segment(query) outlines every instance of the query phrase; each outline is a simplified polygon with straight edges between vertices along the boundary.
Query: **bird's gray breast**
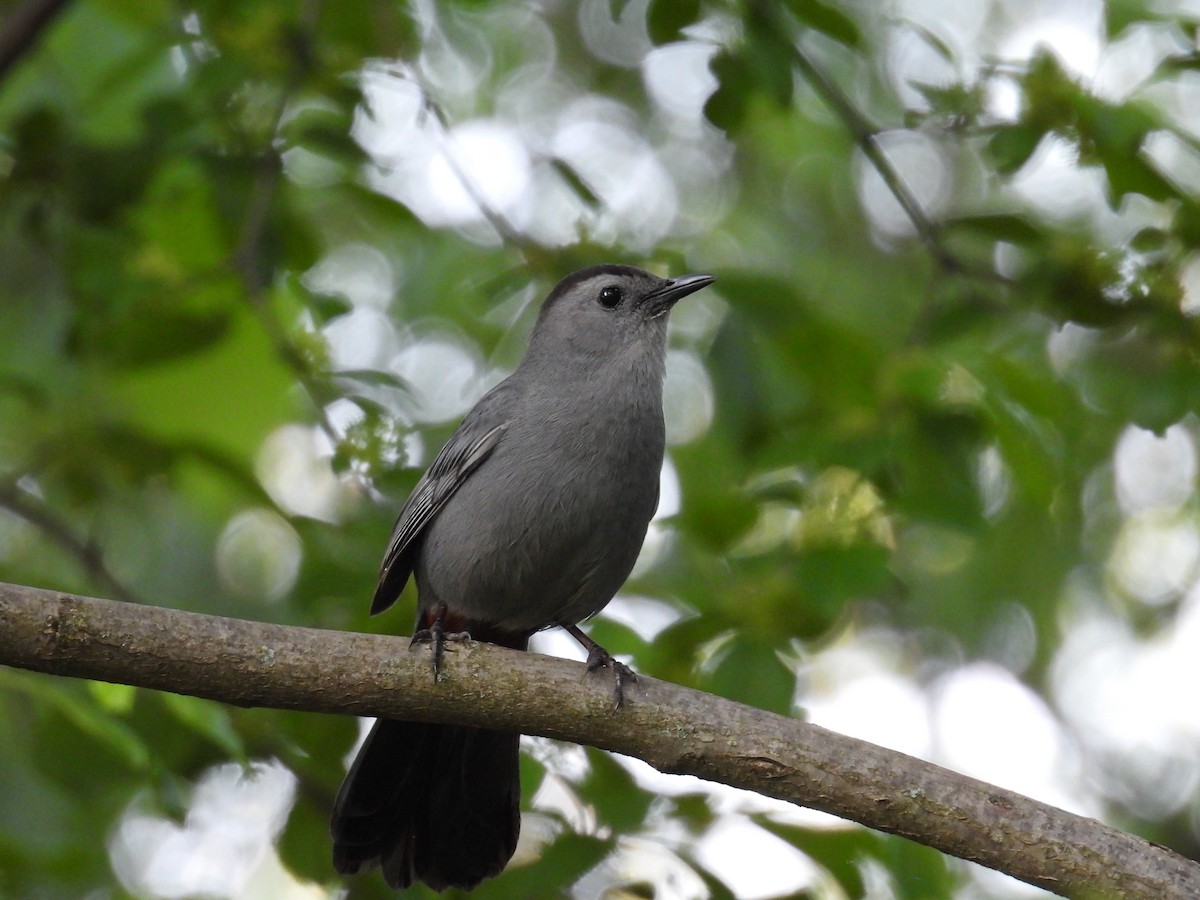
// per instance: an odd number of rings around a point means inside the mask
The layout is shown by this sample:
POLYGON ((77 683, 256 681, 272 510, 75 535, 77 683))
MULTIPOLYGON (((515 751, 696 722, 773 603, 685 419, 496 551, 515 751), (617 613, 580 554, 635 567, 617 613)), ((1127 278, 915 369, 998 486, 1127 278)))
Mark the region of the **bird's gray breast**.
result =
POLYGON ((599 610, 612 598, 632 569, 656 505, 664 441, 660 397, 648 396, 642 404, 617 403, 602 394, 588 391, 576 396, 531 398, 512 418, 497 449, 462 486, 426 529, 415 568, 423 608, 440 604, 465 617, 516 630, 532 631, 555 624, 574 624, 599 610))

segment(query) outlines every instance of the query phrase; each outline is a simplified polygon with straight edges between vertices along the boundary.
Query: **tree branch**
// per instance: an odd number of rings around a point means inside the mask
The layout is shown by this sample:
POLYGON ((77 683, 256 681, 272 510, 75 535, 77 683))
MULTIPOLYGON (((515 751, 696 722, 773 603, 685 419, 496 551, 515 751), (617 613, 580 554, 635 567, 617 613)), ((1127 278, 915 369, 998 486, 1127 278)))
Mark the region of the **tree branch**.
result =
POLYGON ((794 41, 791 48, 794 63, 803 77, 840 120, 858 147, 875 169, 910 221, 919 238, 940 266, 951 272, 961 271, 963 265, 943 246, 936 226, 928 216, 904 179, 892 164, 879 142, 880 130, 869 123, 834 82, 827 78, 794 41))
MULTIPOLYGON (((961 260, 945 245, 939 225, 930 218, 905 180, 892 163, 879 141, 882 130, 871 123, 850 100, 834 81, 827 77, 801 48, 796 37, 788 40, 788 48, 794 64, 801 76, 841 122, 861 152, 876 171, 909 220, 918 238, 938 265, 947 273, 965 275, 1006 285, 1011 280, 994 270, 970 265, 961 260)), ((756 7, 765 20, 772 23, 784 34, 794 34, 795 28, 789 17, 774 4, 759 1, 756 7)))
POLYGON ((43 32, 66 6, 69 0, 28 0, 7 16, 0 31, 0 81, 4 78, 12 67, 27 53, 35 47, 43 32))
POLYGON ((465 724, 526 732, 595 746, 643 759, 663 772, 691 774, 838 815, 996 869, 1063 895, 1158 899, 1200 896, 1200 866, 1138 837, 910 757, 808 724, 648 677, 641 678, 620 712, 611 711, 608 687, 585 677, 583 664, 476 643, 448 646, 443 680, 431 679, 427 651, 409 651, 401 640, 383 636, 315 630, 216 617, 0 584, 0 663, 52 674, 90 678, 188 694, 233 704, 465 724))
POLYGON ((326 408, 329 397, 311 363, 298 349, 270 308, 267 295, 270 285, 266 274, 272 267, 270 262, 261 259, 264 241, 272 225, 271 216, 283 175, 283 161, 277 142, 291 102, 312 71, 314 38, 322 6, 321 0, 307 0, 298 10, 296 26, 291 35, 294 46, 291 69, 276 98, 270 126, 260 151, 254 160, 255 172, 236 244, 229 256, 228 265, 241 281, 244 292, 281 361, 290 369, 311 403, 319 425, 333 446, 338 446, 341 435, 330 419, 326 408))

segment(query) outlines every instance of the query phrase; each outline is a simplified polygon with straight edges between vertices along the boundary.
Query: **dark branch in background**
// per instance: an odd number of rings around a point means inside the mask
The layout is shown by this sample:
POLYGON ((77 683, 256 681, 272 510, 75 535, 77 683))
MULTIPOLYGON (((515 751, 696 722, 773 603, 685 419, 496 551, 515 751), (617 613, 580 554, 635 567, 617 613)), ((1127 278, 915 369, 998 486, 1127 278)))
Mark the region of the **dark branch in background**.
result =
MULTIPOLYGON (((859 149, 864 154, 908 217, 918 237, 939 266, 951 274, 963 274, 994 281, 1008 282, 1006 278, 995 271, 967 265, 946 247, 939 228, 929 217, 903 178, 893 165, 878 141, 883 130, 873 125, 850 101, 842 90, 813 63, 794 38, 788 41, 793 61, 803 78, 839 118, 859 149)), ((793 34, 795 29, 771 3, 758 3, 758 10, 786 34, 793 34)))
POLYGON ((130 589, 108 569, 99 546, 78 536, 68 522, 61 518, 33 494, 10 482, 0 482, 0 506, 36 527, 51 541, 78 561, 89 577, 100 587, 119 599, 134 603, 141 603, 135 593, 130 589))
POLYGON ((312 56, 313 36, 320 13, 320 0, 308 0, 302 8, 297 29, 293 37, 293 59, 290 72, 276 100, 267 135, 267 145, 260 149, 259 163, 236 246, 231 255, 232 265, 241 277, 248 293, 258 304, 268 284, 261 275, 258 257, 282 173, 282 161, 275 145, 292 97, 312 70, 312 56))
POLYGON ((260 276, 256 263, 282 172, 282 161, 275 146, 283 120, 293 96, 313 68, 313 36, 319 19, 321 4, 320 0, 307 0, 302 7, 293 39, 293 54, 291 70, 277 97, 266 139, 268 144, 260 149, 260 165, 252 189, 237 245, 232 254, 232 265, 243 276, 248 292, 259 297, 268 285, 260 276))
POLYGON ((916 759, 808 724, 645 676, 621 710, 613 713, 608 682, 587 675, 583 664, 476 643, 448 646, 442 681, 431 679, 426 647, 409 652, 406 639, 281 626, 73 596, 0 583, 0 663, 52 674, 96 679, 197 696, 243 706, 403 718, 513 730, 586 744, 640 758, 664 772, 691 774, 824 811, 915 840, 1064 895, 1158 899, 1200 897, 1200 866, 1141 838, 916 759))
POLYGON ((793 60, 803 77, 839 118, 859 148, 870 162, 911 221, 918 236, 939 265, 952 272, 960 271, 963 264, 942 245, 939 232, 879 144, 880 129, 871 125, 839 88, 820 71, 797 45, 793 44, 793 60))
POLYGON ((55 18, 67 5, 70 0, 29 0, 13 10, 0 27, 0 82, 4 79, 15 64, 35 47, 42 34, 55 18))
POLYGON ((291 370, 312 404, 320 426, 335 446, 340 442, 340 435, 328 417, 325 408, 329 391, 323 388, 313 371, 311 363, 297 348, 268 307, 266 292, 270 284, 263 276, 264 267, 260 259, 263 243, 283 172, 283 163, 276 146, 282 124, 292 98, 312 69, 313 38, 321 10, 321 0, 307 0, 302 7, 293 40, 293 62, 290 73, 277 98, 266 140, 256 161, 256 171, 236 246, 230 255, 229 264, 239 278, 248 297, 279 357, 291 370))
POLYGON ((491 206, 471 176, 462 166, 455 154, 450 133, 451 128, 449 117, 441 105, 432 96, 427 87, 416 72, 406 70, 403 75, 416 86, 421 95, 423 109, 436 120, 440 129, 439 139, 446 161, 456 178, 488 223, 506 245, 527 249, 531 242, 513 226, 503 214, 491 206))

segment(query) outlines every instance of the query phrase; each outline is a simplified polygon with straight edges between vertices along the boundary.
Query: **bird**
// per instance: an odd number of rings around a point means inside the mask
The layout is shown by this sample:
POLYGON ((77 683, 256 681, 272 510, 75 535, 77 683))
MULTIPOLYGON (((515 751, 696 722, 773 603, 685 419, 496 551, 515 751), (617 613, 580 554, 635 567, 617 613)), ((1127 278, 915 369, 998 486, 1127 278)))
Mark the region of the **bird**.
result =
MULTIPOLYGON (((606 264, 577 270, 556 285, 542 304, 524 355, 514 372, 480 399, 449 438, 402 506, 383 559, 370 613, 381 613, 396 602, 410 577, 415 577, 419 599, 413 642, 430 641, 436 677, 444 641, 462 637, 526 651, 532 634, 562 626, 587 648, 589 670, 611 670, 615 705, 620 707, 630 672, 577 626, 608 604, 631 572, 657 504, 666 437, 662 403, 669 313, 678 300, 711 284, 716 277, 705 273, 665 279, 630 265, 606 264)), ((451 887, 468 890, 504 870, 515 849, 520 826, 519 733, 381 718, 372 727, 336 796, 331 823, 334 869, 345 876, 380 866, 387 884, 399 890, 419 881, 438 891, 451 887)))

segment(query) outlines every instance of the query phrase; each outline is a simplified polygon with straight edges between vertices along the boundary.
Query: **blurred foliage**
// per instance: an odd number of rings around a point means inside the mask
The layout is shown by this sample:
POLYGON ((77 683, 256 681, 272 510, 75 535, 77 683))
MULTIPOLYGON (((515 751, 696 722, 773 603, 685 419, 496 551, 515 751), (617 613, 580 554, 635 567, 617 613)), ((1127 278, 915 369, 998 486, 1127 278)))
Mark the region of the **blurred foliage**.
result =
MULTIPOLYGON (((380 353, 373 364, 343 364, 335 331, 371 305, 313 274, 344 247, 369 248, 392 274, 379 322, 358 336, 450 335, 490 378, 516 363, 535 297, 575 266, 609 259, 718 275, 710 327, 679 327, 677 345, 704 361, 716 411, 707 431, 670 449, 682 496, 662 556, 631 582, 630 592, 671 602, 684 614, 651 641, 612 618, 594 622, 595 636, 644 671, 770 709, 793 711, 797 660, 875 616, 912 633, 938 632, 962 659, 986 657, 990 626, 1014 600, 1030 613, 1037 642, 1021 678, 1045 691, 1068 575, 1102 580, 1120 517, 1084 511, 1129 424, 1161 432, 1199 407, 1197 298, 1184 288, 1200 247, 1200 193, 1146 150, 1163 135, 1192 155, 1200 144, 1159 88, 1195 91, 1195 23, 1138 0, 1108 3, 1103 41, 1153 29, 1177 48, 1120 97, 1097 92, 1044 47, 1019 60, 965 54, 949 26, 893 18, 883 7, 835 2, 650 2, 364 4, 78 0, 6 72, 0 101, 0 579, 230 615, 323 627, 405 632, 404 616, 365 617, 379 558, 398 504, 455 419, 421 414, 418 378, 380 353), (613 200, 622 176, 595 146, 595 163, 558 151, 539 120, 524 131, 545 209, 574 209, 566 238, 537 237, 538 214, 511 217, 476 187, 474 214, 444 222, 385 186, 398 170, 362 137, 389 115, 372 76, 418 96, 409 120, 391 121, 394 143, 479 120, 521 125, 521 78, 562 104, 600 102, 596 116, 647 142, 678 200, 673 223, 651 234, 621 223, 654 211, 613 200), (935 203, 918 191, 901 229, 885 228, 863 200, 870 175, 899 197, 911 172, 890 168, 886 139, 901 133, 926 140, 943 186, 935 203), (1098 178, 1108 209, 1053 213, 1013 189, 1014 180, 1053 146, 1098 178), (640 63, 680 42, 708 47, 714 84, 691 120, 666 114, 640 63), (912 34, 952 74, 935 81, 895 78, 887 50, 896 33, 912 34)), ((300 777, 300 790, 279 850, 295 877, 333 886, 324 829, 354 721, 218 707, 201 701, 0 671, 0 897, 62 897, 116 891, 108 838, 131 801, 180 820, 191 783, 212 764, 277 757, 300 777)), ((478 896, 558 896, 633 836, 673 822, 677 853, 714 897, 733 895, 690 849, 718 815, 701 793, 656 798, 604 754, 588 751, 588 772, 569 780, 590 827, 552 811, 553 835, 539 859, 483 886, 478 896)), ((762 825, 808 854, 849 897, 863 896, 870 862, 890 872, 896 897, 947 896, 964 874, 923 847, 861 830, 802 829, 760 817, 762 825)), ((1125 822, 1184 852, 1198 848, 1184 817, 1138 821, 1125 822)), ((378 877, 361 877, 353 896, 385 896, 378 877)), ((653 893, 625 869, 608 868, 605 878, 653 893)), ((541 780, 542 766, 527 760, 527 801, 541 780)))

